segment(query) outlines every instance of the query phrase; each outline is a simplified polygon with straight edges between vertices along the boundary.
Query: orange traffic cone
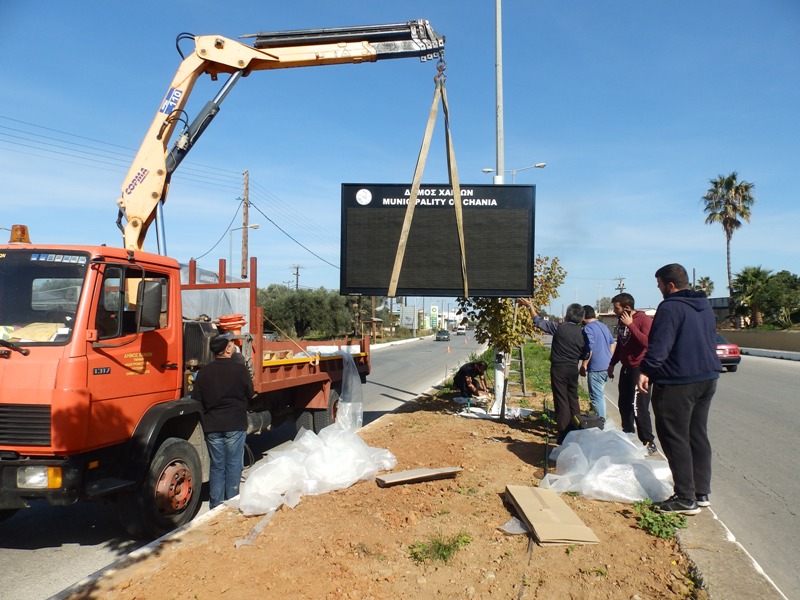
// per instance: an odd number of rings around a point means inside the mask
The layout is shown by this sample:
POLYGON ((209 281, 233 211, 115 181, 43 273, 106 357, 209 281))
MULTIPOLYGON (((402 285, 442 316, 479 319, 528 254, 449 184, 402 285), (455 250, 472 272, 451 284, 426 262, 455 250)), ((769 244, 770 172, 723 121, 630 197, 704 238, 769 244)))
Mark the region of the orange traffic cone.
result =
POLYGON ((464 339, 464 344, 466 345, 468 343, 468 339, 466 336, 464 339))
POLYGON ((451 351, 451 349, 449 345, 446 350, 446 353, 450 353, 451 351))

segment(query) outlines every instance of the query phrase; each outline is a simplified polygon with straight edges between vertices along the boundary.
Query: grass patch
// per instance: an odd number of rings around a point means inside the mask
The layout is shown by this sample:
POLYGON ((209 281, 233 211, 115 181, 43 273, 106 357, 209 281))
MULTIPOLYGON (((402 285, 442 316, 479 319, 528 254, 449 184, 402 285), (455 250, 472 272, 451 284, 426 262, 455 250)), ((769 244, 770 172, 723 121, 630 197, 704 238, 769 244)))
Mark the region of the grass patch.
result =
POLYGON ((431 562, 437 562, 448 563, 458 550, 464 547, 472 541, 471 535, 465 531, 462 531, 457 534, 447 538, 440 534, 436 534, 424 542, 416 542, 409 547, 409 555, 412 560, 419 564, 431 562))
POLYGON ((639 516, 636 523, 645 531, 651 535, 663 539, 671 539, 675 537, 677 529, 682 529, 687 527, 686 516, 674 513, 661 513, 656 511, 653 507, 652 503, 649 499, 634 503, 634 509, 639 516))

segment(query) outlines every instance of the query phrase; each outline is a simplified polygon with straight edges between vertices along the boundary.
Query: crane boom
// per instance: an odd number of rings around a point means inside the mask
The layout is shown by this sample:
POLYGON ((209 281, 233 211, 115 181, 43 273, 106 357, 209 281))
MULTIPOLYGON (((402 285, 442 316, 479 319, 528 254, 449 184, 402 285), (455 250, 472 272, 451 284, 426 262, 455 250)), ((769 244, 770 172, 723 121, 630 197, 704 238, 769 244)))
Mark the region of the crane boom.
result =
MULTIPOLYGON (((217 35, 196 36, 194 52, 183 59, 133 161, 121 187, 117 224, 122 231, 124 247, 129 250, 142 250, 148 230, 166 199, 172 174, 218 112, 220 105, 237 81, 253 71, 299 67, 372 62, 383 59, 418 57, 423 61, 439 57, 444 49, 444 37, 437 34, 425 19, 396 24, 286 31, 251 34, 241 37, 255 39, 252 46, 217 35), (214 98, 208 102, 190 125, 183 110, 195 84, 202 74, 208 74, 215 82, 221 73, 229 77, 214 98), (184 125, 170 150, 169 145, 180 122, 184 125)), ((165 242, 159 239, 159 253, 166 254, 165 242)))

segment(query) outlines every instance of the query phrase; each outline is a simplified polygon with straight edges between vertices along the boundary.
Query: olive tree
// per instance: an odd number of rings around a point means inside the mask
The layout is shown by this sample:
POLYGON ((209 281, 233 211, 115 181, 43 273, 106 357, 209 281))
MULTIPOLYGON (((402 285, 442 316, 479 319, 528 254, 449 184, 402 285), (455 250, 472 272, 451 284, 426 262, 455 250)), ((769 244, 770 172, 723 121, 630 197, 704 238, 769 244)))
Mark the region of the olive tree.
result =
MULTIPOLYGON (((508 365, 508 359, 511 348, 519 347, 529 336, 541 341, 541 334, 534 327, 529 311, 525 310, 518 310, 516 300, 509 298, 474 297, 476 298, 458 298, 458 313, 475 325, 475 339, 481 343, 487 343, 495 349, 495 395, 498 399, 502 396, 508 365)), ((560 295, 557 290, 566 277, 566 273, 560 265, 558 259, 537 255, 534 263, 532 303, 536 306, 545 306, 560 295)))

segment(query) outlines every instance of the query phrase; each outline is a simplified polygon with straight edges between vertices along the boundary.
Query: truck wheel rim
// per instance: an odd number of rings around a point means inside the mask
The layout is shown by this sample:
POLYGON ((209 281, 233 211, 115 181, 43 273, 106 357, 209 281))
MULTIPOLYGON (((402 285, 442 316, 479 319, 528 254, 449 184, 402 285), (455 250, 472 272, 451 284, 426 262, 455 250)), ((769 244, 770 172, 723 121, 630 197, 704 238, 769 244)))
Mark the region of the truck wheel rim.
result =
POLYGON ((185 509, 193 493, 193 483, 191 471, 186 464, 180 461, 168 464, 162 472, 155 489, 156 502, 159 512, 163 514, 172 514, 185 509))

